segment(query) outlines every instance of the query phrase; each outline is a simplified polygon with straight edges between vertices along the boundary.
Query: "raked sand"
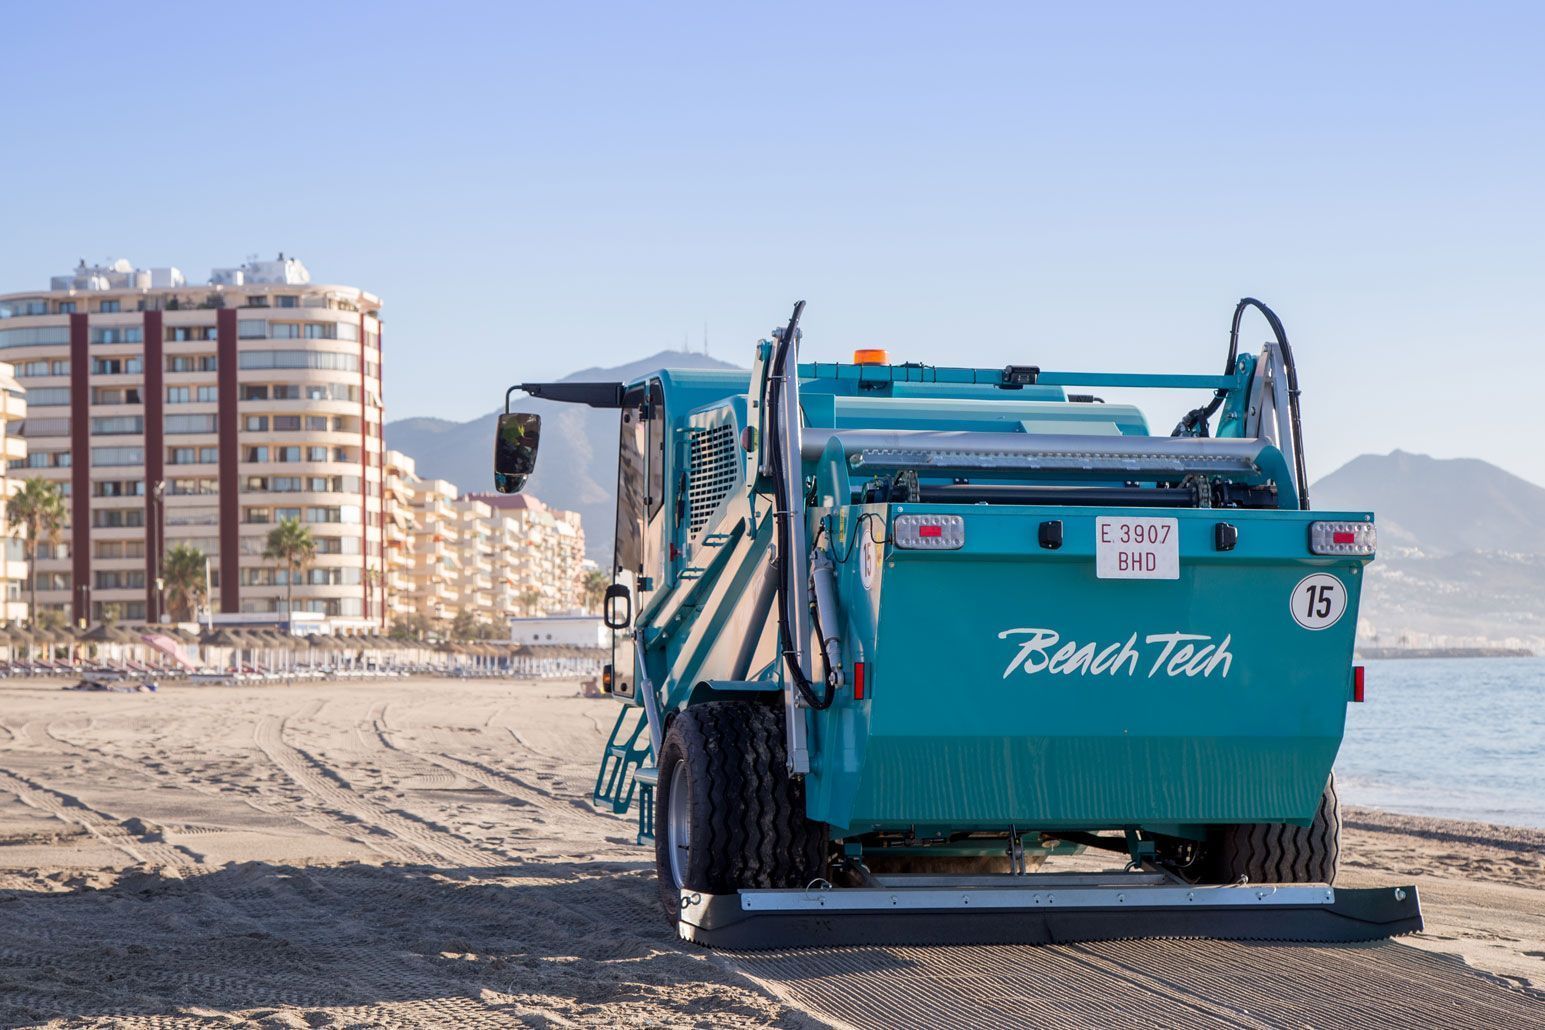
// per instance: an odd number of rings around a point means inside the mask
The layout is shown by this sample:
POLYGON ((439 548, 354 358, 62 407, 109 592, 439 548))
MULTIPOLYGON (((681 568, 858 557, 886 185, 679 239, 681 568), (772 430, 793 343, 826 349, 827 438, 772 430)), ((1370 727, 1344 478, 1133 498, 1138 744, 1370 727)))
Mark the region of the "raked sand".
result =
POLYGON ((0 1024, 151 1026, 986 1026, 1512 1026, 1545 1024, 1545 834, 1349 811, 1342 883, 1419 883, 1429 930, 1398 942, 1342 947, 1155 941, 1034 948, 852 948, 730 957, 676 943, 655 907, 652 855, 633 845, 633 820, 596 812, 588 801, 598 752, 616 710, 610 700, 582 699, 572 682, 427 681, 251 687, 169 687, 154 695, 76 694, 42 682, 0 681, 0 1024))

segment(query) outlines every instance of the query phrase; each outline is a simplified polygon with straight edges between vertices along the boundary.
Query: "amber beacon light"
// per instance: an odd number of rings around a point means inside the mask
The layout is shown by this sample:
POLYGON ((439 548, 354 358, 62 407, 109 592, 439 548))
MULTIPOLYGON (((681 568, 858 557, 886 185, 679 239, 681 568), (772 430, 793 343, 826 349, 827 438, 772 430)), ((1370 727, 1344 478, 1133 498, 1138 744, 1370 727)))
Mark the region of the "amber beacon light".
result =
POLYGON ((871 349, 858 349, 854 351, 853 360, 854 365, 880 365, 889 364, 888 352, 884 349, 873 348, 871 349))

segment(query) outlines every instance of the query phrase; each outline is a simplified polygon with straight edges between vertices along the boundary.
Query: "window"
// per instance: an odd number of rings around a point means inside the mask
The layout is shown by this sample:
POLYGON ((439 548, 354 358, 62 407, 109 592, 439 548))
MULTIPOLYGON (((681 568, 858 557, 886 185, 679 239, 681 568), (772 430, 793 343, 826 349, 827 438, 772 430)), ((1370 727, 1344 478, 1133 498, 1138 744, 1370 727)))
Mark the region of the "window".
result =
POLYGON ((68 361, 60 360, 34 360, 15 365, 16 373, 22 377, 54 376, 68 375, 70 370, 68 361))
POLYGON ((146 602, 141 601, 109 602, 101 602, 93 601, 92 606, 94 620, 101 621, 104 617, 108 607, 112 606, 116 608, 120 619, 128 621, 140 621, 146 619, 146 602))
POLYGON ((269 461, 269 448, 265 446, 259 447, 249 447, 247 450, 245 460, 249 462, 265 462, 269 461))
POLYGON ((60 344, 68 344, 70 340, 70 331, 68 326, 44 326, 40 327, 18 328, 0 330, 0 348, 60 344))
POLYGON ((301 390, 299 386, 295 384, 274 384, 272 387, 272 397, 276 400, 296 400, 301 399, 301 390))
POLYGON ((274 306, 280 308, 294 308, 299 306, 299 297, 292 295, 278 295, 273 298, 274 306))
POLYGON ((16 300, 0 303, 0 319, 48 314, 48 306, 46 301, 39 299, 28 299, 26 300, 16 300))
POLYGON ((145 570, 107 570, 95 572, 95 586, 99 589, 141 589, 145 587, 145 570))
POLYGON ((218 400, 218 387, 211 385, 197 387, 195 397, 198 402, 203 403, 216 403, 218 400))
POLYGON ((144 482, 140 480, 126 480, 124 481, 93 481, 92 486, 92 495, 98 497, 144 496, 144 482))
POLYGON ((237 334, 239 339, 258 339, 267 337, 268 322, 260 320, 238 320, 238 330, 237 334))
POLYGON ((175 447, 168 450, 168 464, 180 465, 195 464, 212 464, 218 462, 218 449, 214 447, 175 447))
POLYGON ((102 313, 118 313, 121 309, 119 300, 114 299, 112 300, 102 300, 99 305, 98 311, 102 313))
POLYGON ((168 325, 166 329, 166 342, 171 343, 179 343, 191 340, 213 340, 220 334, 217 326, 207 325, 168 325))
POLYGON ((28 418, 21 423, 18 435, 30 437, 68 436, 70 432, 70 420, 66 418, 28 418))
POLYGON ((248 401, 269 399, 269 388, 267 385, 253 384, 243 384, 241 388, 241 400, 248 401))
POLYGON ((244 369, 321 369, 354 372, 359 371, 359 361, 357 355, 345 353, 316 351, 247 351, 240 355, 240 367, 244 369))
POLYGON ((191 401, 191 388, 184 386, 176 386, 172 387, 168 387, 166 400, 168 404, 187 403, 191 401))
POLYGON ((58 303, 57 312, 61 314, 71 314, 76 313, 76 302, 72 301, 62 301, 58 303))
POLYGON ((107 540, 94 542, 94 553, 96 558, 105 560, 124 559, 139 559, 145 557, 145 544, 143 540, 107 540))
POLYGON ((134 465, 142 465, 144 461, 144 453, 143 448, 133 447, 103 447, 91 449, 91 461, 93 466, 100 467, 134 465))
POLYGON ((166 415, 164 421, 165 431, 168 435, 198 433, 211 433, 216 431, 216 416, 212 414, 189 414, 185 415, 166 415))
POLYGON ((167 521, 169 526, 205 526, 218 524, 218 507, 178 507, 169 508, 167 512, 167 521))
POLYGON ((244 422, 244 430, 251 432, 268 431, 269 420, 268 416, 260 416, 250 415, 245 417, 244 422))
POLYGON ((141 374, 143 370, 143 362, 140 356, 123 358, 93 359, 92 373, 102 375, 131 374, 141 374))
POLYGON ((290 432, 299 431, 301 427, 301 417, 293 415, 273 416, 273 430, 277 432, 290 432))
POLYGON ((142 433, 144 429, 144 419, 140 416, 113 416, 95 418, 91 419, 91 430, 94 435, 118 435, 142 433))
POLYGON ((26 391, 25 397, 31 407, 66 405, 70 402, 70 389, 66 387, 33 387, 26 391))
POLYGON ((218 493, 218 487, 217 480, 208 478, 180 478, 168 480, 168 492, 173 495, 212 495, 218 493))
POLYGON ((96 344, 136 343, 142 342, 142 331, 140 327, 134 326, 127 327, 103 327, 91 329, 89 338, 91 343, 96 344))
MULTIPOLYGON (((307 460, 315 462, 324 462, 328 460, 328 449, 325 447, 313 446, 307 448, 307 460)), ((337 460, 344 460, 340 456, 337 460)))
POLYGON ((173 355, 168 357, 166 361, 166 372, 208 372, 217 371, 217 357, 211 353, 207 355, 173 355))
POLYGON ((140 404, 141 400, 139 387, 99 387, 92 390, 92 403, 100 405, 140 404))

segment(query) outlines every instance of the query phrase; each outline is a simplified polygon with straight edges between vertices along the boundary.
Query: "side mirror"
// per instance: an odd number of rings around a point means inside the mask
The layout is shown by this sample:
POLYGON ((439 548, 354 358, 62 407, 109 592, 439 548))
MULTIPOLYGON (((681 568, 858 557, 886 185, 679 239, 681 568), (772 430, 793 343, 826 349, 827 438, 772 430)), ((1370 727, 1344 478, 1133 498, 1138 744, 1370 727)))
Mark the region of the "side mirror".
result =
POLYGON ((630 591, 625 584, 615 583, 607 588, 603 603, 603 624, 608 628, 615 630, 625 630, 632 623, 632 600, 630 591), (622 601, 620 607, 613 602, 622 601))
POLYGON ((516 493, 522 489, 527 479, 535 470, 541 427, 541 416, 533 413, 507 412, 498 416, 494 454, 494 488, 501 493, 516 493))

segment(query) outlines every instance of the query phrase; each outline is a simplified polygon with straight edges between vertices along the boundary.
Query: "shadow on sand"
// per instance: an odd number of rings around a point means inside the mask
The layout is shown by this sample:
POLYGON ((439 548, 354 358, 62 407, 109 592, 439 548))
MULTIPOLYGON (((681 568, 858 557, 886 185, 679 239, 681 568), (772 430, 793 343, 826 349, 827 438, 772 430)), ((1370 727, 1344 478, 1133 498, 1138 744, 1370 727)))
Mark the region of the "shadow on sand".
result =
POLYGON ((445 870, 423 867, 355 865, 301 867, 248 862, 187 879, 130 871, 109 889, 0 894, 0 1024, 13 1025, 45 1020, 137 1016, 215 1017, 233 1013, 273 1025, 530 1023, 611 1023, 620 1004, 640 1022, 771 1022, 775 1025, 808 1025, 808 1020, 769 1001, 733 972, 677 947, 656 903, 652 864, 579 861, 445 870))

